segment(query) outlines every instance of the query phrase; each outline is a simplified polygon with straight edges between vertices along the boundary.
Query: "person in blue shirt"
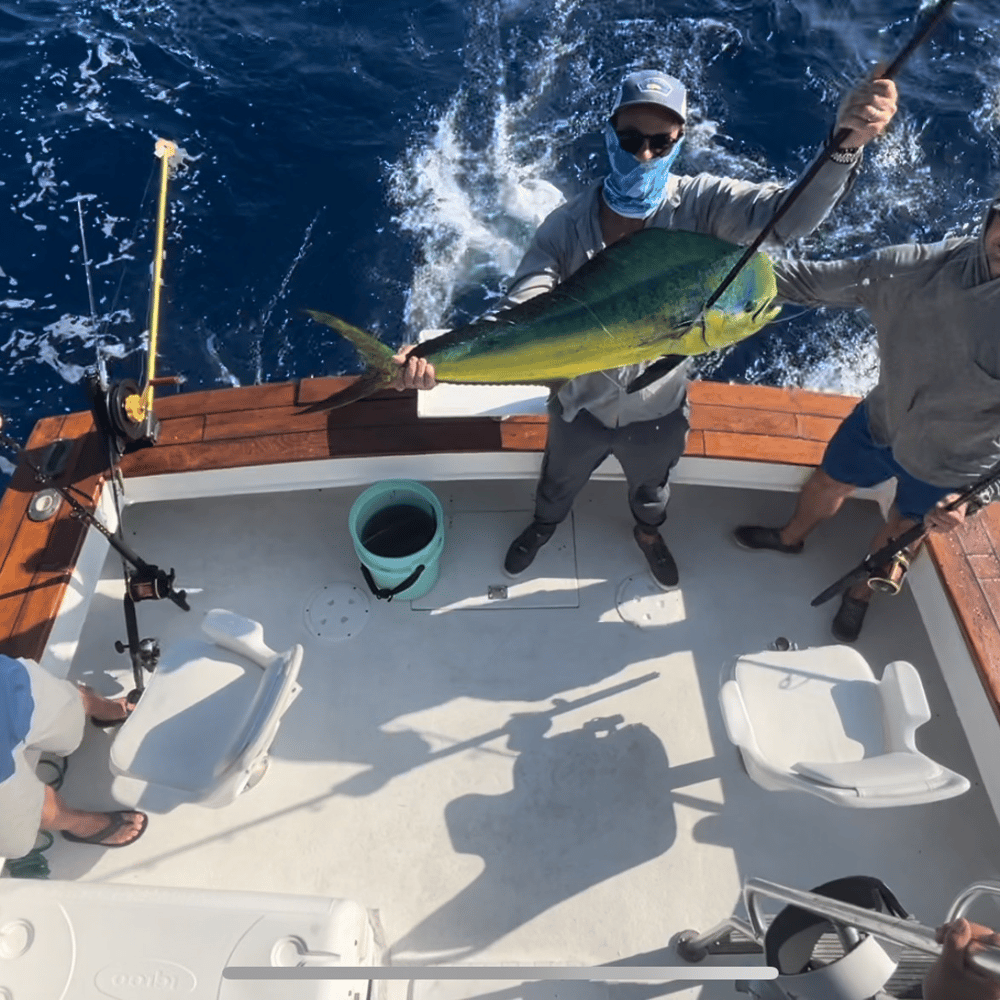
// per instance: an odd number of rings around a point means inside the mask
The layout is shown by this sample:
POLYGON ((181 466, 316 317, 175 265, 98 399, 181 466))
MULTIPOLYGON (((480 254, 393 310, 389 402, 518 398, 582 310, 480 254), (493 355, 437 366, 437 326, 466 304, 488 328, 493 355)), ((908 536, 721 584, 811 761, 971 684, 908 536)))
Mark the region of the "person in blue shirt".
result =
POLYGON ((33 849, 39 830, 60 831, 67 840, 116 848, 133 843, 144 832, 149 817, 137 810, 102 812, 77 809, 69 806, 61 796, 37 777, 34 769, 41 751, 67 756, 81 744, 87 716, 101 729, 124 722, 131 707, 126 698, 107 699, 86 688, 61 680, 33 662, 0 654, 0 858, 22 857, 33 849))

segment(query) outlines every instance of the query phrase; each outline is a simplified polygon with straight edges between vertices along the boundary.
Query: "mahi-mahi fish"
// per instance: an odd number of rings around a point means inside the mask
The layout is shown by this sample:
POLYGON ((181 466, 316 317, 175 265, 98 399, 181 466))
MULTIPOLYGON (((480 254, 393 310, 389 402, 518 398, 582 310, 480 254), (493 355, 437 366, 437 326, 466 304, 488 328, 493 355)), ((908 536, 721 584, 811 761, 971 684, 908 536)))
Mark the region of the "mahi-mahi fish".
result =
MULTIPOLYGON (((419 344, 410 354, 433 364, 438 382, 494 384, 553 384, 591 372, 634 364, 668 355, 691 356, 722 348, 751 336, 776 317, 781 308, 770 306, 777 292, 771 262, 765 253, 757 251, 707 313, 702 307, 742 254, 742 248, 708 235, 657 228, 638 231, 604 249, 551 290, 490 317, 481 319, 419 344)), ((308 310, 314 319, 330 326, 356 345, 369 368, 359 380, 319 404, 323 409, 342 406, 390 385, 401 369, 392 359, 394 350, 362 330, 328 313, 308 310)))

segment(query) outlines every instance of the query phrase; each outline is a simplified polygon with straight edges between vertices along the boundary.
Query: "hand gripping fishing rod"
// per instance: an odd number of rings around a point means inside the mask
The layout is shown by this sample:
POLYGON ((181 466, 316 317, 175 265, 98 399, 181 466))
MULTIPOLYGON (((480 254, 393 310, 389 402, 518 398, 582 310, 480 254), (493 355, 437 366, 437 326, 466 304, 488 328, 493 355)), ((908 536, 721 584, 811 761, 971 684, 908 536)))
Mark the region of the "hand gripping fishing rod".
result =
MULTIPOLYGON (((833 153, 837 152, 852 130, 844 126, 831 138, 819 156, 791 190, 760 233, 746 249, 740 258, 703 306, 701 316, 705 315, 732 283, 789 210, 833 153)), ((896 58, 878 78, 883 79, 893 79, 916 49, 925 41, 948 12, 956 0, 939 0, 936 6, 896 58)), ((676 356, 671 355, 661 358, 652 364, 629 385, 627 392, 633 393, 651 384, 675 367, 680 359, 676 356)))
MULTIPOLYGON (((855 567, 815 597, 811 602, 811 606, 819 606, 863 580, 876 571, 881 569, 891 560, 925 535, 927 531, 925 523, 921 521, 889 541, 877 551, 867 556, 855 567)), ((952 511, 971 501, 981 500, 981 495, 1000 482, 1000 465, 998 465, 989 474, 970 486, 941 508, 946 511, 952 511)))

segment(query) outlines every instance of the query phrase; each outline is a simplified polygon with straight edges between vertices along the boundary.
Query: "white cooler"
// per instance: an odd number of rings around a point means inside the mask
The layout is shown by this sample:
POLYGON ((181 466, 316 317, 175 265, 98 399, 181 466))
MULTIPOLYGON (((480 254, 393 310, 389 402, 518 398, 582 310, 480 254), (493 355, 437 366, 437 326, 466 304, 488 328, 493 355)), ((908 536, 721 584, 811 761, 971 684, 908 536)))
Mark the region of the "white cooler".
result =
POLYGON ((159 996, 201 1000, 367 1000, 370 980, 224 980, 223 971, 229 967, 368 966, 379 964, 382 957, 376 922, 356 902, 320 897, 241 892, 195 890, 5 878, 0 880, 0 1000, 136 1000, 159 996))

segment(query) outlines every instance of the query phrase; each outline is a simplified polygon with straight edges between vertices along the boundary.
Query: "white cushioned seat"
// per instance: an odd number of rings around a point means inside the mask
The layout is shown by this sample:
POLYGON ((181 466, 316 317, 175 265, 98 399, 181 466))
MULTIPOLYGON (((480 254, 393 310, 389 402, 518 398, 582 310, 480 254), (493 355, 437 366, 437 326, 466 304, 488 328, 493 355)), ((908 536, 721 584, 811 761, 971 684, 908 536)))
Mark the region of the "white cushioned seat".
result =
POLYGON ((167 649, 148 682, 139 703, 117 733, 110 752, 110 764, 113 775, 112 794, 121 804, 153 811, 165 811, 185 801, 216 807, 232 802, 245 789, 256 782, 266 767, 268 750, 277 733, 281 717, 302 688, 296 683, 303 653, 301 644, 279 654, 264 643, 262 625, 229 611, 215 609, 207 613, 201 629, 210 640, 186 639, 167 649))
POLYGON ((879 682, 860 653, 848 646, 829 646, 789 651, 767 651, 738 658, 726 672, 720 693, 720 703, 729 739, 738 747, 750 778, 768 790, 802 790, 843 806, 872 807, 918 804, 956 796, 969 789, 969 780, 930 759, 916 748, 915 730, 931 717, 917 669, 903 660, 888 664, 879 682))

